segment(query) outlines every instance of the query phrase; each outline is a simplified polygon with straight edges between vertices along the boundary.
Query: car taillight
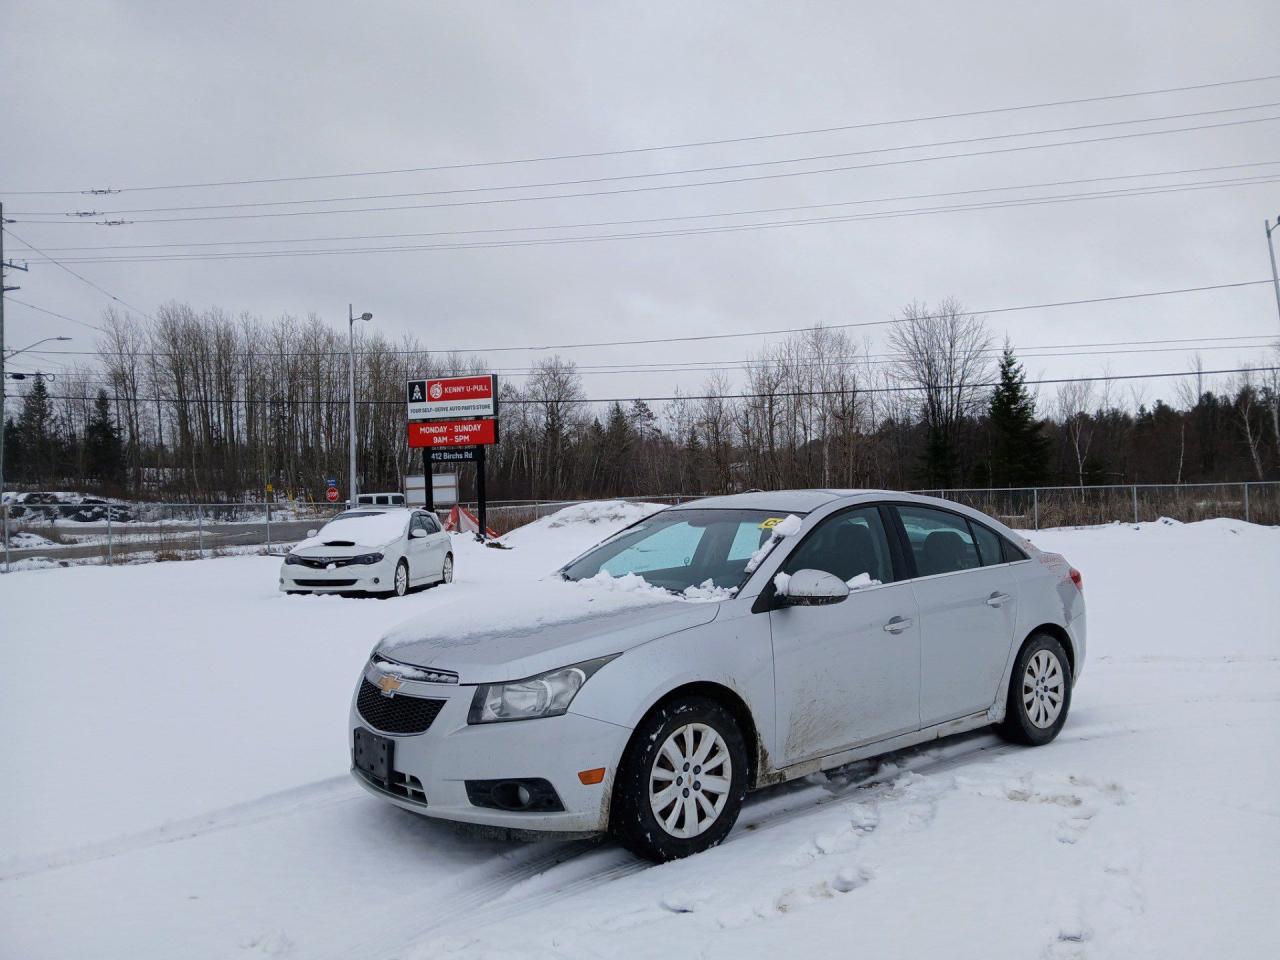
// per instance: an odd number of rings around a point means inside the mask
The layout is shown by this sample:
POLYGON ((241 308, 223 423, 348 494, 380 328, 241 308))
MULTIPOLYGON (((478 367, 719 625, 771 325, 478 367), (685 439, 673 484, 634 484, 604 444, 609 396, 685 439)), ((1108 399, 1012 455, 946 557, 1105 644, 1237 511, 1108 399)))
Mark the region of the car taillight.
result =
POLYGON ((1069 573, 1069 577, 1078 590, 1083 591, 1083 581, 1082 574, 1072 566, 1069 573))

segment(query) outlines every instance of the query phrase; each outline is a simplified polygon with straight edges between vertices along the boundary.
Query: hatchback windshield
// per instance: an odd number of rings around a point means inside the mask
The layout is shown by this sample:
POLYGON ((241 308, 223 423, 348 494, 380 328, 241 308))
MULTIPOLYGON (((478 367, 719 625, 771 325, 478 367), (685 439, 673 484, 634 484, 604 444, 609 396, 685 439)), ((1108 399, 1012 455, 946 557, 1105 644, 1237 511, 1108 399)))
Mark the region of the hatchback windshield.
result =
POLYGON ((589 579, 602 572, 614 577, 636 574, 653 586, 679 593, 694 588, 736 588, 746 580, 746 565, 753 554, 770 538, 772 528, 786 516, 758 510, 704 509, 679 509, 659 512, 600 545, 563 569, 562 574, 569 580, 589 579))

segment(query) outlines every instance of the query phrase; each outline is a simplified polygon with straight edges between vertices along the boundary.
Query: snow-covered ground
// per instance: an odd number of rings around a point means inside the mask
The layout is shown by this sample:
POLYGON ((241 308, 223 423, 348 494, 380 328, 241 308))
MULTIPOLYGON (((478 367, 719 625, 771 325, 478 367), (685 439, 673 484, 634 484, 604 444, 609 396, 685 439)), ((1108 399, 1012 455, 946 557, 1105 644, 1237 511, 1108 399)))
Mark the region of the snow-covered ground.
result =
POLYGON ((366 796, 347 776, 346 729, 349 694, 373 642, 399 620, 447 607, 493 608, 506 585, 541 576, 645 511, 642 506, 578 506, 510 534, 508 552, 457 539, 457 583, 392 601, 277 595, 278 558, 242 557, 118 568, 86 567, 0 576, 0 956, 20 958, 326 958, 777 957, 1274 957, 1280 927, 1280 531, 1227 520, 1030 533, 1039 547, 1062 552, 1084 573, 1090 618, 1090 654, 1064 734, 1047 749, 1014 748, 984 733, 753 795, 726 845, 689 860, 652 868, 605 841, 514 843, 469 837, 366 796))

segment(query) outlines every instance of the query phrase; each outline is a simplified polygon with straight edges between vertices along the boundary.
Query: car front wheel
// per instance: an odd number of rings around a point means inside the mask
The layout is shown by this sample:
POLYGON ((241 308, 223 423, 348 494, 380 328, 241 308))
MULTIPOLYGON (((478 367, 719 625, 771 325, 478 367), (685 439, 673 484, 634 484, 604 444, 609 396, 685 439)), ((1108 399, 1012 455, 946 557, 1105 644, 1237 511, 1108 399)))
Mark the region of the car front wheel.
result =
POLYGON ((393 585, 391 593, 393 596, 402 597, 408 592, 409 586, 409 571, 407 561, 402 558, 397 564, 393 578, 393 585))
POLYGON ((637 727, 619 768, 610 828, 623 845, 638 855, 660 863, 698 853, 723 842, 739 814, 747 789, 748 759, 744 738, 733 716, 719 703, 706 697, 692 697, 659 705, 637 727))

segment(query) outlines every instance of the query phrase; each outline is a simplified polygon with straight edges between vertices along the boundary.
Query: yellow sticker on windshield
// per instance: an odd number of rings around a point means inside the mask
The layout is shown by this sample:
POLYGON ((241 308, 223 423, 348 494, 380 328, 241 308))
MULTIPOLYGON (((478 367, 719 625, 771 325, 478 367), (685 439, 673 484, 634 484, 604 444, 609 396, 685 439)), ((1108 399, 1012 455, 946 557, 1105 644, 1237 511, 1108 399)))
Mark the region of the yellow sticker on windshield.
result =
POLYGON ((763 521, 759 526, 760 529, 771 529, 780 523, 786 518, 771 517, 763 521))

